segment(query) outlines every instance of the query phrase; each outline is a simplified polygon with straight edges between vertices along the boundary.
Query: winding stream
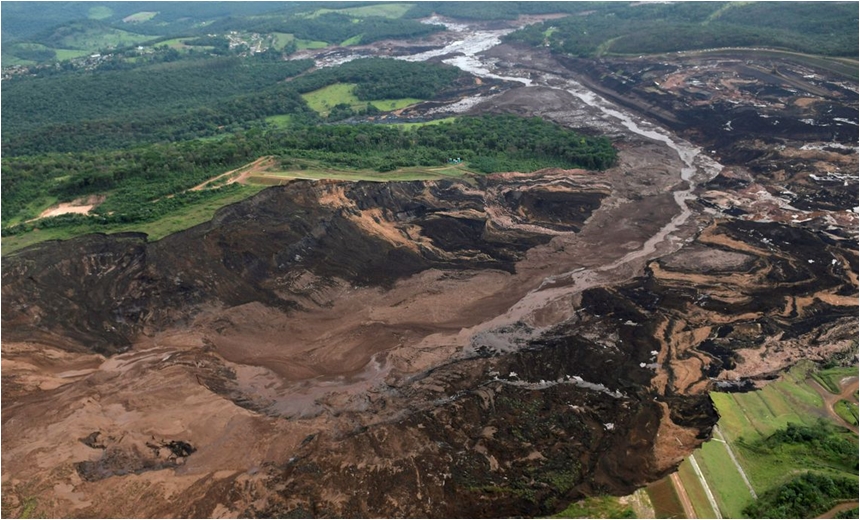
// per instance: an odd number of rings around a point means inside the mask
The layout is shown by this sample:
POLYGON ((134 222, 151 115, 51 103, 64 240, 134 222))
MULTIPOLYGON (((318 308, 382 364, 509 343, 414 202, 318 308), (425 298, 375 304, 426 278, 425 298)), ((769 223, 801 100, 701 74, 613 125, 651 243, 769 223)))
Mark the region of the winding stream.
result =
MULTIPOLYGON (((514 30, 475 31, 462 24, 450 23, 432 18, 428 23, 443 23, 450 30, 463 36, 443 48, 399 58, 410 61, 420 61, 456 53, 460 54, 442 61, 479 77, 519 82, 526 86, 540 86, 566 91, 586 105, 597 110, 605 124, 621 128, 640 137, 662 143, 677 153, 683 165, 679 173, 679 184, 672 196, 681 211, 638 248, 611 263, 592 269, 578 268, 570 272, 546 278, 542 284, 524 297, 505 314, 472 330, 486 335, 488 329, 516 321, 557 299, 602 283, 607 280, 606 274, 656 252, 659 244, 667 240, 675 242, 680 241, 673 234, 688 220, 692 213, 687 204, 696 186, 696 179, 710 179, 720 171, 722 166, 703 153, 701 149, 670 134, 658 126, 635 117, 571 79, 535 70, 529 71, 529 77, 496 74, 493 61, 479 54, 501 43, 501 37, 514 30), (565 286, 544 288, 548 285, 565 278, 569 281, 565 286)), ((480 97, 447 108, 460 111, 488 98, 480 97)))

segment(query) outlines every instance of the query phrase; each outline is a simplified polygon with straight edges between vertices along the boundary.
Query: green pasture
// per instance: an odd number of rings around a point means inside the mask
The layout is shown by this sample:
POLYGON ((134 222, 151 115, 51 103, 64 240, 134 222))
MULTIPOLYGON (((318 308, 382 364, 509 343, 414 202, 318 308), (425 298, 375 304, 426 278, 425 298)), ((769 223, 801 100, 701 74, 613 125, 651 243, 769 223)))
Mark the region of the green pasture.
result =
POLYGON ((840 391, 840 381, 844 378, 850 377, 858 375, 857 369, 853 367, 837 367, 833 368, 827 369, 812 374, 813 379, 814 379, 832 394, 838 394, 840 391))
POLYGON ((408 3, 387 3, 380 4, 339 9, 331 9, 325 8, 314 11, 304 16, 311 18, 315 18, 328 13, 338 13, 361 18, 368 17, 381 17, 393 19, 397 19, 401 17, 412 8, 414 4, 408 3))
MULTIPOLYGON (((819 428, 821 419, 836 424, 828 413, 820 396, 808 381, 810 377, 839 389, 839 381, 844 377, 857 374, 857 367, 818 370, 813 362, 801 362, 788 371, 777 381, 773 381, 760 390, 743 393, 726 393, 712 392, 711 397, 720 415, 719 427, 758 496, 785 483, 805 472, 811 470, 834 477, 857 478, 856 460, 842 460, 831 452, 828 444, 809 444, 800 441, 784 443, 769 447, 762 442, 791 424, 819 428)), ((694 454, 724 516, 735 518, 743 517, 742 509, 752 501, 749 491, 731 460, 724 444, 715 438, 700 447, 694 454)), ((678 470, 699 517, 714 517, 687 461, 678 470)), ((856 425, 857 405, 848 401, 837 403, 837 413, 856 425)), ((838 426, 827 442, 850 442, 857 446, 857 435, 838 426)))
MULTIPOLYGON (((353 93, 356 84, 336 83, 302 95, 309 107, 326 117, 333 107, 340 104, 345 104, 356 110, 364 109, 367 105, 368 101, 361 101, 353 93)), ((402 98, 400 99, 378 100, 369 101, 371 105, 382 111, 392 111, 415 104, 424 100, 412 98, 402 98)))
POLYGON ((143 35, 123 30, 107 28, 109 29, 89 30, 74 32, 63 38, 59 42, 59 47, 66 49, 74 49, 92 52, 98 51, 106 48, 128 46, 152 40, 154 36, 148 35, 143 35))
MULTIPOLYGON (((693 506, 693 508, 699 518, 715 518, 716 516, 708 499, 706 493, 689 460, 685 459, 680 466, 678 472, 681 480, 693 506)), ((697 458, 697 462, 701 465, 701 460, 697 458)))
POLYGON ((141 11, 133 14, 124 18, 123 21, 127 23, 137 23, 144 22, 150 20, 159 14, 157 11, 141 11))
POLYGON ((108 18, 113 15, 113 10, 106 6, 95 6, 88 9, 88 13, 87 14, 88 18, 93 19, 100 20, 108 18))
POLYGON ((81 50, 67 49, 55 49, 56 57, 57 61, 62 61, 77 58, 86 56, 90 54, 88 51, 81 50))
POLYGON ((834 411, 848 423, 857 426, 858 424, 858 404, 843 399, 834 404, 834 411))

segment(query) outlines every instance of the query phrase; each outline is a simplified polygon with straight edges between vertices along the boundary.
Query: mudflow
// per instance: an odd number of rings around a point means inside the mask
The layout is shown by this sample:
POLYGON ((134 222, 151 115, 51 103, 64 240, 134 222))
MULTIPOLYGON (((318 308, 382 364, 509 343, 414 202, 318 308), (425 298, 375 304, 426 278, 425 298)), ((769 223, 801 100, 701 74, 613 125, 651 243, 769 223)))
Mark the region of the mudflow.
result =
MULTIPOLYGON (((220 210, 213 221, 151 243, 139 234, 92 235, 60 243, 45 243, 2 258, 2 477, 4 512, 87 517, 267 516, 271 515, 469 517, 546 516, 582 496, 600 493, 626 494, 667 474, 706 438, 718 418, 706 392, 756 387, 801 357, 820 360, 849 353, 857 333, 856 150, 829 135, 814 146, 789 134, 768 142, 758 135, 714 138, 677 118, 672 123, 701 149, 635 114, 648 92, 614 91, 602 73, 574 72, 545 53, 499 46, 484 54, 433 55, 438 59, 476 60, 489 88, 471 100, 435 100, 432 106, 538 115, 569 126, 611 135, 620 154, 617 166, 604 172, 550 170, 500 174, 458 182, 363 183, 297 181, 220 210), (854 173, 797 202, 799 187, 812 191, 822 174, 854 173), (624 106, 612 105, 581 85, 588 82, 624 106)), ((701 63, 674 57, 672 63, 609 63, 611 70, 643 69, 671 77, 663 104, 693 101, 677 74, 699 72, 701 63)), ((828 101, 856 114, 856 98, 840 99, 834 86, 828 101)), ((681 114, 691 122, 705 110, 690 102, 681 114)), ((810 108, 787 99, 780 106, 810 108)), ((462 26, 450 39, 462 43, 462 26)))

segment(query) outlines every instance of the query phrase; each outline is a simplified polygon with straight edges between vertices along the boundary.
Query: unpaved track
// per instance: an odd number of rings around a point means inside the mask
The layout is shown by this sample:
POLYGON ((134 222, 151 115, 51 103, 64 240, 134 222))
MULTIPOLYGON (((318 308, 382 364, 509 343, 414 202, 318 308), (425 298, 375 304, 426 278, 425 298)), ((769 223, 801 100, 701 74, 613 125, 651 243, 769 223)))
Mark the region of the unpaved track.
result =
POLYGON ((808 381, 816 390, 825 402, 825 406, 829 414, 834 420, 848 428, 855 433, 858 433, 858 427, 849 423, 836 413, 833 406, 842 399, 856 402, 853 398, 853 393, 858 390, 858 377, 855 376, 850 378, 847 384, 842 384, 842 391, 838 394, 833 394, 823 387, 816 381, 810 378, 808 381))
POLYGON ((208 180, 190 189, 189 191, 201 191, 209 185, 225 177, 230 177, 241 171, 239 175, 229 179, 226 184, 232 184, 237 182, 242 183, 252 174, 263 171, 275 163, 272 156, 264 156, 250 163, 233 170, 226 172, 208 180))
POLYGON ((856 501, 850 501, 852 502, 843 503, 836 506, 831 509, 825 513, 816 518, 823 519, 830 519, 835 518, 838 513, 852 509, 857 508, 860 502, 856 501))
POLYGON ((694 519, 698 518, 693 507, 690 499, 686 491, 686 489, 677 472, 670 474, 671 481, 675 488, 684 510, 687 519, 694 519))

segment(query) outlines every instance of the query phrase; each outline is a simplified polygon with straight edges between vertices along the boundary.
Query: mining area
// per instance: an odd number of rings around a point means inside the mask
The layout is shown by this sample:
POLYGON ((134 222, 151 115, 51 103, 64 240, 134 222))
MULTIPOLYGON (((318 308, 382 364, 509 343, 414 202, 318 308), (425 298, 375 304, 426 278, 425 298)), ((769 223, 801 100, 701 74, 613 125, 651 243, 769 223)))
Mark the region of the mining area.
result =
POLYGON ((143 234, 92 235, 62 242, 47 242, 2 257, 2 452, 4 500, 16 508, 39 496, 41 513, 58 517, 511 517, 552 515, 581 497, 599 494, 625 495, 667 475, 710 435, 718 417, 708 391, 743 391, 766 384, 799 359, 823 360, 850 350, 858 335, 858 81, 800 56, 744 50, 586 61, 553 57, 548 51, 499 44, 509 27, 472 25, 446 20, 450 30, 412 48, 381 42, 364 48, 308 51, 321 65, 370 54, 453 63, 475 75, 474 87, 451 99, 432 100, 397 114, 410 121, 487 111, 542 117, 584 132, 610 136, 619 152, 618 165, 606 171, 550 170, 496 174, 463 181, 397 182, 294 181, 220 210, 212 221, 150 243, 143 234))

